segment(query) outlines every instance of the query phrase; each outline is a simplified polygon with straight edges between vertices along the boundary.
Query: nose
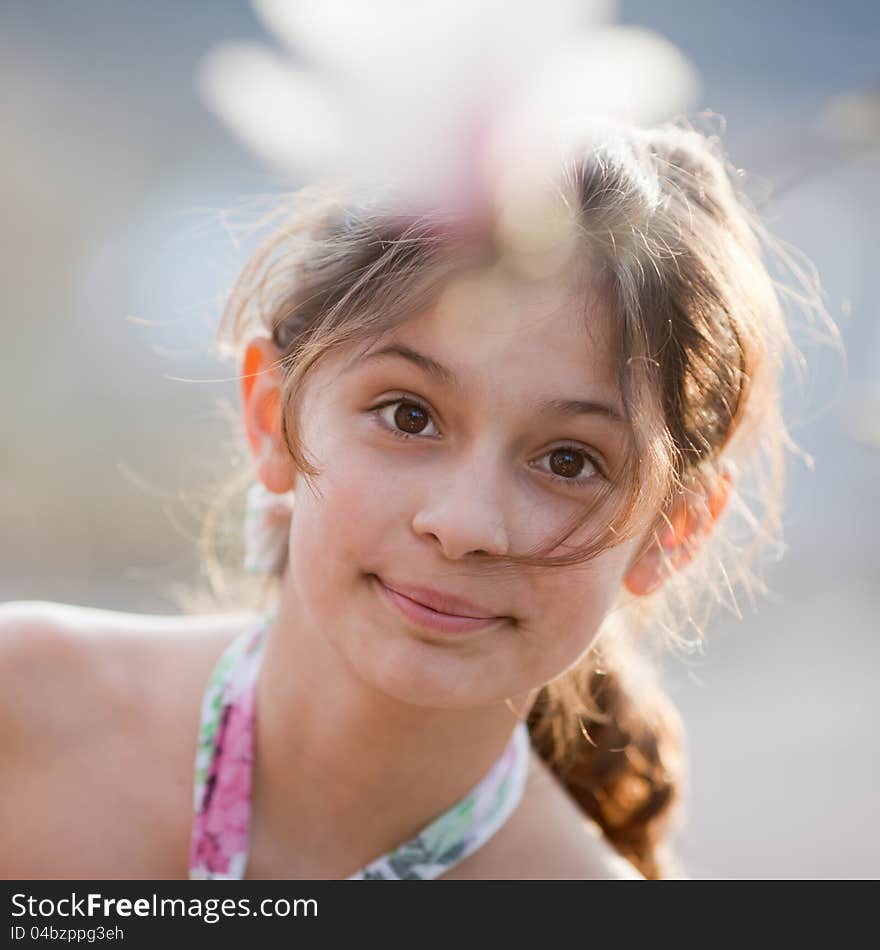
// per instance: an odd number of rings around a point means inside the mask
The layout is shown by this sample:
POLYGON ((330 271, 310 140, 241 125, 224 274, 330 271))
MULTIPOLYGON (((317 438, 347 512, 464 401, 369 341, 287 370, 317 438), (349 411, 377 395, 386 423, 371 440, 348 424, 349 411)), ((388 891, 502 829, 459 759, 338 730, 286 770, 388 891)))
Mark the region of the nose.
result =
POLYGON ((426 491, 419 508, 413 519, 412 526, 417 535, 432 538, 448 559, 455 560, 470 554, 483 554, 502 556, 510 552, 504 505, 505 496, 498 464, 483 460, 474 460, 468 464, 461 464, 453 469, 435 473, 435 479, 426 491))

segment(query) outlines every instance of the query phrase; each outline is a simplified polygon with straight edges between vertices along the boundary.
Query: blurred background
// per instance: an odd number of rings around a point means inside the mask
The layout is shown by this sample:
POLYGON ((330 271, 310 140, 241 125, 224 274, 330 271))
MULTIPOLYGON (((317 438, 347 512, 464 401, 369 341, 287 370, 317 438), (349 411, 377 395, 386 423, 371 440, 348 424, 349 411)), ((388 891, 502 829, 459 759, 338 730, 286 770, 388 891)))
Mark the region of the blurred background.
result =
MULTIPOLYGON (((45 600, 156 614, 176 612, 167 586, 198 581, 198 513, 185 498, 238 462, 231 436, 237 397, 231 364, 217 362, 212 345, 223 294, 245 257, 223 224, 222 215, 274 190, 278 178, 204 107, 192 83, 197 62, 217 43, 232 39, 267 40, 266 31, 245 2, 6 0, 0 6, 0 169, 0 265, 3 398, 0 495, 0 600, 45 600)), ((810 387, 787 396, 794 438, 815 460, 814 471, 792 458, 785 518, 787 555, 765 571, 773 596, 716 617, 704 655, 668 665, 667 683, 686 720, 691 758, 690 820, 677 840, 692 877, 877 878, 880 829, 876 814, 880 773, 880 620, 880 305, 872 284, 878 265, 876 223, 880 215, 880 5, 873 2, 688 3, 629 0, 613 7, 615 22, 655 29, 682 50, 701 80, 695 106, 725 117, 724 143, 732 161, 766 184, 765 220, 773 232, 802 250, 816 264, 849 358, 846 370, 831 348, 799 340, 810 365, 810 387)))

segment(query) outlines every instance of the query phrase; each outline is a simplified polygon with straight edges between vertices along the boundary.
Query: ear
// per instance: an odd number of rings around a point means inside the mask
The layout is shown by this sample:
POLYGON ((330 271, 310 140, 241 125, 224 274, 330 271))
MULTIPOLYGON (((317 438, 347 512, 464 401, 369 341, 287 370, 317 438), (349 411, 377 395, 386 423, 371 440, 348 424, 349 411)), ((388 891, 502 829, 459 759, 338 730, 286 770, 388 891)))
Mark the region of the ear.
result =
POLYGON ((667 514, 668 522, 655 532, 651 544, 629 567, 622 583, 634 596, 645 596, 659 589, 671 574, 688 564, 711 533, 729 499, 733 480, 730 470, 723 472, 710 488, 702 486, 684 491, 667 514))
POLYGON ((240 390, 245 430, 249 446, 256 462, 259 479, 269 491, 281 494, 293 488, 293 467, 282 437, 280 409, 283 372, 279 366, 280 354, 270 338, 257 337, 250 341, 245 351, 240 378, 240 390))

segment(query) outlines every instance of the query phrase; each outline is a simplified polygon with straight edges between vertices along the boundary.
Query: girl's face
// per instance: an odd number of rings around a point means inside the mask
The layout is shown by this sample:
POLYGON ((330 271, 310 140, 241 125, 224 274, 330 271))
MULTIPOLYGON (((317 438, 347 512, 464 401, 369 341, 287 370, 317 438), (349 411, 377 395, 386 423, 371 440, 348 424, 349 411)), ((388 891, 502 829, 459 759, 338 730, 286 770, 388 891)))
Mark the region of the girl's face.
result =
POLYGON ((405 323, 358 355, 352 349, 324 359, 307 378, 300 430, 308 454, 322 471, 311 490, 305 478, 296 481, 287 578, 305 616, 359 676, 387 694, 417 705, 456 708, 489 704, 536 689, 564 671, 588 650, 618 593, 634 549, 634 541, 609 549, 589 563, 571 567, 487 569, 484 556, 525 553, 559 535, 621 462, 629 443, 603 316, 597 306, 586 314, 556 282, 487 293, 450 291, 437 306, 405 323), (442 631, 419 619, 418 609, 390 593, 416 587, 468 601, 473 607, 452 612, 500 618, 472 630, 442 631))

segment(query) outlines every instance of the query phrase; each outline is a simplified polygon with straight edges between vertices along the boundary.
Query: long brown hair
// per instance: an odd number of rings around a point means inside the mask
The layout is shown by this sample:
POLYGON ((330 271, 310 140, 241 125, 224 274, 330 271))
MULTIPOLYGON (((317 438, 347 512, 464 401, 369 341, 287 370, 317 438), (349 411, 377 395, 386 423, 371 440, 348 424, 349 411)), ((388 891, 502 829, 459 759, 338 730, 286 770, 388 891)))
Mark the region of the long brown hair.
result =
MULTIPOLYGON (((781 414, 780 384, 785 355, 798 355, 786 326, 781 297, 794 295, 828 322, 816 283, 765 232, 713 138, 677 124, 652 129, 609 127, 563 167, 557 195, 566 208, 575 208, 577 254, 586 260, 611 314, 620 389, 631 427, 633 450, 614 484, 625 489, 596 501, 610 509, 598 522, 606 528, 579 549, 555 559, 539 551, 499 559, 499 567, 580 563, 637 531, 659 526, 677 495, 702 480, 713 481, 725 466, 736 468, 736 480, 726 514, 693 561, 649 597, 635 598, 624 592, 603 623, 601 636, 582 662, 542 688, 527 719, 534 746, 617 850, 651 879, 680 873, 668 844, 685 778, 684 735, 678 714, 659 686, 652 654, 664 642, 690 650, 699 642, 714 603, 738 586, 751 596, 763 587, 754 569, 759 553, 781 551, 780 520, 785 450, 794 448, 781 414), (767 260, 771 253, 794 274, 796 289, 770 277, 767 260)), ((307 477, 317 474, 299 438, 297 410, 304 377, 332 348, 369 342, 432 302, 465 266, 498 264, 498 247, 472 245, 438 216, 401 217, 381 203, 331 188, 309 188, 286 199, 271 214, 272 231, 252 255, 231 291, 220 328, 221 353, 241 361, 246 341, 258 334, 273 338, 285 376, 281 425, 292 462, 307 477)), ((202 542, 214 594, 230 591, 214 553, 220 523, 218 516, 254 477, 248 465, 208 516, 202 542)), ((259 595, 263 604, 277 589, 278 578, 270 578, 259 595)), ((592 508, 566 534, 588 522, 592 508)), ((646 546, 657 536, 647 529, 646 546)))

